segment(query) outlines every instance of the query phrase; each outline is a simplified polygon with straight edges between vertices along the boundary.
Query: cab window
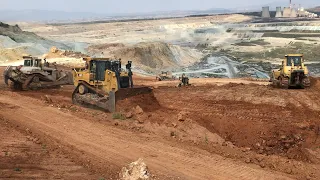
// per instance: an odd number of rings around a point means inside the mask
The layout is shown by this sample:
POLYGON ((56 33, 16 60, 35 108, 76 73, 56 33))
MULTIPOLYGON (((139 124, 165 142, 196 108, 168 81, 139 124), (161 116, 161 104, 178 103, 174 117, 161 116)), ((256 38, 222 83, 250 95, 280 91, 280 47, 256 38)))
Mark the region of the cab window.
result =
POLYGON ((24 60, 24 66, 33 66, 33 61, 31 60, 24 60))
POLYGON ((287 57, 287 66, 291 66, 293 62, 294 66, 301 66, 301 61, 302 57, 298 56, 291 56, 287 57))
POLYGON ((33 66, 38 67, 39 67, 39 61, 37 60, 36 59, 34 64, 36 64, 33 66))

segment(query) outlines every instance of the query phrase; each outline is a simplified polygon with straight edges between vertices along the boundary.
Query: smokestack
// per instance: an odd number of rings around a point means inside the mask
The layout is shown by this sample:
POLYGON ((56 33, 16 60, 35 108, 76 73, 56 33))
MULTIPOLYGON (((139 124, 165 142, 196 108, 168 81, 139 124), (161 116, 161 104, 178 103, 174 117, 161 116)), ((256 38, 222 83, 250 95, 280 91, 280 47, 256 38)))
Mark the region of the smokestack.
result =
POLYGON ((276 13, 275 17, 277 18, 281 18, 282 16, 282 14, 281 7, 276 7, 276 13))
POLYGON ((269 8, 267 5, 266 7, 262 7, 262 18, 270 18, 270 15, 269 8))

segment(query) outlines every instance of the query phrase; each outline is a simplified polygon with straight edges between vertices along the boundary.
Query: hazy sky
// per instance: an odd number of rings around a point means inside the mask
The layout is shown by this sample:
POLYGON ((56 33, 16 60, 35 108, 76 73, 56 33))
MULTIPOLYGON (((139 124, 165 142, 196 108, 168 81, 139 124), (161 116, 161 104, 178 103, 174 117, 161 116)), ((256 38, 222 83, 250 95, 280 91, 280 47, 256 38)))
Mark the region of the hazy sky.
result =
MULTIPOLYGON (((180 10, 202 10, 214 8, 225 8, 248 7, 258 5, 263 5, 269 3, 275 2, 284 3, 288 2, 289 5, 289 0, 0 0, 0 10, 24 10, 28 9, 47 10, 59 10, 73 12, 86 12, 109 13, 122 13, 145 12, 161 11, 180 10)), ((296 4, 303 3, 310 5, 319 2, 320 6, 320 0, 293 0, 296 4)))

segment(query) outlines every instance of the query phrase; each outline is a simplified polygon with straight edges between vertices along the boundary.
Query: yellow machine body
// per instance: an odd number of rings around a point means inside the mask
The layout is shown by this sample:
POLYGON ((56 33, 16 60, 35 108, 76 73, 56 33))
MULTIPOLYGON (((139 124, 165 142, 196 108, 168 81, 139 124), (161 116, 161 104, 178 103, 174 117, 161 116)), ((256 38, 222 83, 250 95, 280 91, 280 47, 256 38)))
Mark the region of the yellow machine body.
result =
POLYGON ((278 69, 272 70, 272 74, 271 81, 272 81, 274 85, 285 87, 306 87, 310 86, 310 81, 308 76, 309 72, 307 67, 306 66, 305 67, 303 54, 289 54, 285 56, 285 57, 280 68, 278 69))

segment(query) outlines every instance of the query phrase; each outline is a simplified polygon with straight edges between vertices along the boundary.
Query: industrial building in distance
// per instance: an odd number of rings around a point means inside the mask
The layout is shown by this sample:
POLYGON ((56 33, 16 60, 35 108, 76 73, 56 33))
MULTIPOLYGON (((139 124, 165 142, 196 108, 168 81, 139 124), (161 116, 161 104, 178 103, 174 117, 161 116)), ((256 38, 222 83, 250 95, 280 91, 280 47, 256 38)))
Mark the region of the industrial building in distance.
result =
MULTIPOLYGON (((292 3, 291 0, 290 1, 289 7, 284 7, 283 9, 280 7, 276 7, 276 13, 275 17, 278 18, 295 18, 300 17, 311 18, 315 18, 319 16, 317 14, 306 11, 303 7, 296 8, 294 4, 292 7, 292 3)), ((262 18, 268 18, 272 17, 270 15, 269 7, 267 6, 263 7, 262 8, 262 15, 261 13, 262 18)))

